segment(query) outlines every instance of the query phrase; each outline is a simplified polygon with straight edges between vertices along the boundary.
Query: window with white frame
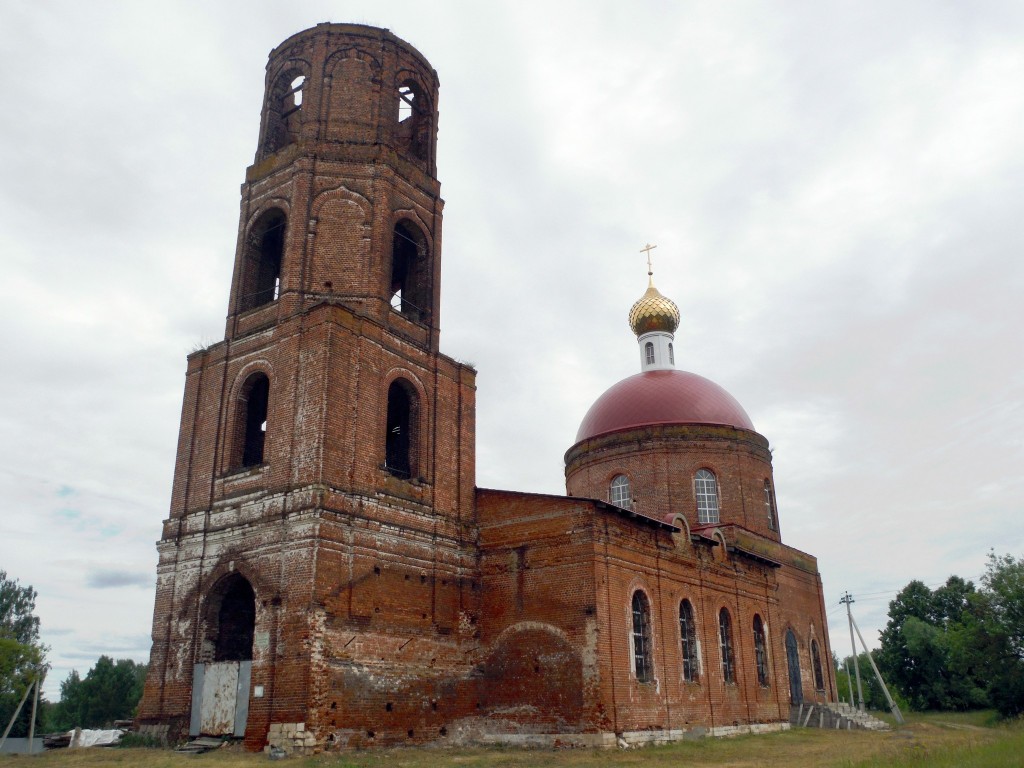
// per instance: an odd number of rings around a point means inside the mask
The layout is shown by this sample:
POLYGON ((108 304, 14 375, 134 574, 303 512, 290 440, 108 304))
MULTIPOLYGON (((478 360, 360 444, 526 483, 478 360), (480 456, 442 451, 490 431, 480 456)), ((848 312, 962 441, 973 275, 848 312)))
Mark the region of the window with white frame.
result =
POLYGON ((647 365, 654 364, 655 360, 654 346, 652 342, 647 342, 645 345, 645 360, 647 365))
POLYGON ((609 492, 609 501, 616 506, 625 509, 632 509, 631 485, 629 479, 624 475, 621 474, 614 477, 610 485, 609 492))
POLYGON ((719 504, 717 488, 717 481, 714 473, 707 469, 700 469, 696 474, 694 484, 699 524, 713 524, 719 522, 719 504))

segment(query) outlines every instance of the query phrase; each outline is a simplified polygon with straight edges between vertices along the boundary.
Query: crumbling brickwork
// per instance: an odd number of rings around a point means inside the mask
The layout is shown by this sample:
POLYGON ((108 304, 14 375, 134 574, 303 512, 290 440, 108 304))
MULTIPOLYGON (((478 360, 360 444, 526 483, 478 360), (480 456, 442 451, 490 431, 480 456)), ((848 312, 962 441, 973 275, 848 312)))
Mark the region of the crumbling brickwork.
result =
POLYGON ((816 687, 809 646, 830 658, 815 560, 784 545, 765 512, 764 484, 772 479, 765 438, 747 430, 671 425, 630 435, 597 436, 569 450, 566 497, 475 488, 475 370, 439 353, 441 201, 436 169, 438 79, 422 55, 387 31, 356 25, 323 24, 289 38, 270 54, 256 160, 246 173, 224 341, 189 356, 170 512, 160 540, 151 665, 138 721, 174 738, 199 733, 240 736, 251 750, 271 744, 293 750, 497 737, 512 741, 546 737, 597 745, 703 729, 718 732, 787 722, 790 699, 826 699, 834 689, 830 664, 816 687), (722 519, 703 527, 693 514, 692 472, 712 466, 721 486, 722 519), (679 614, 682 599, 694 608, 695 677, 684 680, 679 614), (605 489, 615 472, 629 472, 639 503, 632 511, 607 504, 605 489), (733 679, 724 680, 719 619, 724 608, 732 618, 733 679), (788 686, 786 632, 793 632, 799 689, 788 686), (755 652, 754 615, 764 629, 763 653, 755 652))

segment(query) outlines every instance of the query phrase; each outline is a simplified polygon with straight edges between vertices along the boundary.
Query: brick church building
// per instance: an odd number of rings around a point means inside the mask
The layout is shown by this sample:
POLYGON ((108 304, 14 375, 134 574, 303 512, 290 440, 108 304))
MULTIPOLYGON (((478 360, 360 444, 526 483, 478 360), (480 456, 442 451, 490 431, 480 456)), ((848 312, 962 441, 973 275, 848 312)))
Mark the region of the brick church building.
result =
POLYGON ((768 444, 738 402, 714 382, 674 368, 673 339, 680 311, 651 284, 628 316, 639 343, 640 372, 614 385, 592 405, 565 456, 566 496, 475 487, 475 369, 439 352, 442 201, 436 166, 438 76, 421 53, 386 30, 357 25, 323 24, 290 37, 270 54, 257 153, 242 186, 238 236, 224 340, 189 356, 170 512, 160 541, 150 669, 137 721, 153 734, 234 735, 256 750, 270 743, 301 749, 466 739, 607 744, 786 727, 791 704, 836 698, 820 577, 814 557, 782 544, 768 444))

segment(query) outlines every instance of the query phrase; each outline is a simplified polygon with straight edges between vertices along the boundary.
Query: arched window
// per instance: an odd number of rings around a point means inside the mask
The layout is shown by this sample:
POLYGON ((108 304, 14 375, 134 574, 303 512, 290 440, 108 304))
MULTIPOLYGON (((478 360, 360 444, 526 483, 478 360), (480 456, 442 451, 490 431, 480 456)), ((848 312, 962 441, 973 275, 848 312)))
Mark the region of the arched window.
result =
POLYGON ((679 605, 679 620, 680 630, 683 680, 687 682, 696 682, 699 676, 697 650, 696 631, 691 603, 684 598, 679 605))
POLYGON ((669 342, 668 347, 669 360, 670 364, 674 366, 674 351, 673 344, 669 342))
POLYGON ((699 524, 713 524, 719 522, 719 506, 716 477, 712 472, 706 469, 699 469, 696 474, 694 484, 699 524))
POLYGON ((275 208, 263 214, 250 229, 247 239, 241 277, 239 309, 243 311, 255 308, 276 300, 279 294, 285 240, 286 222, 285 214, 280 210, 275 208))
POLYGON ((258 466, 264 463, 270 383, 265 373, 257 372, 249 376, 241 387, 236 408, 236 449, 234 466, 244 468, 258 466))
POLYGON ((267 130, 262 155, 267 156, 295 142, 298 138, 300 121, 300 112, 303 102, 303 93, 306 77, 296 69, 289 69, 279 75, 269 93, 267 121, 267 130))
POLYGON ((773 493, 769 479, 764 479, 764 502, 769 530, 775 531, 777 527, 776 520, 776 513, 773 493))
POLYGON ((634 667, 636 677, 639 682, 650 682, 653 678, 650 621, 650 610, 648 601, 646 596, 640 589, 634 592, 632 600, 632 632, 634 667))
POLYGON ((415 392, 408 382, 397 380, 392 382, 388 390, 387 414, 385 444, 385 467, 390 474, 403 479, 411 478, 414 466, 413 460, 415 453, 416 400, 415 392))
POLYGON ((648 366, 654 364, 655 360, 654 346, 652 342, 646 342, 645 347, 645 361, 648 366))
POLYGON ((431 111, 421 88, 415 80, 407 80, 398 87, 398 107, 396 136, 400 145, 404 145, 412 155, 422 160, 427 160, 431 141, 430 116, 431 111))
POLYGON ((255 599, 253 590, 249 582, 243 577, 236 574, 230 577, 224 589, 217 615, 216 635, 214 642, 214 661, 243 661, 252 659, 255 618, 255 599))
POLYGON ((766 639, 763 624, 759 615, 755 614, 753 621, 753 627, 755 651, 755 657, 758 681, 759 685, 766 686, 769 684, 768 677, 768 667, 766 639))
POLYGON ((815 689, 820 691, 824 690, 823 672, 819 650, 816 640, 812 638, 811 643, 811 649, 813 670, 815 689))
POLYGON ((731 629, 731 618, 727 608, 721 608, 719 615, 720 646, 722 661, 723 680, 727 683, 735 683, 735 665, 733 645, 731 629))
POLYGON ((616 506, 625 509, 632 509, 632 502, 631 487, 629 479, 624 475, 621 474, 614 477, 610 485, 609 492, 609 501, 616 506))
POLYGON ((393 238, 391 278, 391 305, 393 309, 418 322, 426 322, 429 318, 432 298, 426 240, 419 228, 409 221, 401 221, 394 227, 393 238))

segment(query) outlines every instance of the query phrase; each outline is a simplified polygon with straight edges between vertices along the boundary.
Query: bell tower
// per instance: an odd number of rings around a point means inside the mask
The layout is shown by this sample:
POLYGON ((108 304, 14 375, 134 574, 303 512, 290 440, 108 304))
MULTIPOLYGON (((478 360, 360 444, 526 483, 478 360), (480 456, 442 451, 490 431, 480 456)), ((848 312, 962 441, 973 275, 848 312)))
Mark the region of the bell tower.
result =
POLYGON ((443 203, 436 174, 439 78, 421 53, 386 30, 359 25, 321 24, 289 38, 270 53, 255 162, 246 170, 224 340, 189 356, 170 511, 160 543, 151 665, 138 720, 172 733, 244 736, 248 746, 261 748, 273 727, 301 732, 345 728, 372 733, 406 668, 433 670, 402 701, 427 713, 437 710, 433 679, 464 678, 470 669, 478 607, 475 544, 475 370, 439 353, 441 223, 443 203))

